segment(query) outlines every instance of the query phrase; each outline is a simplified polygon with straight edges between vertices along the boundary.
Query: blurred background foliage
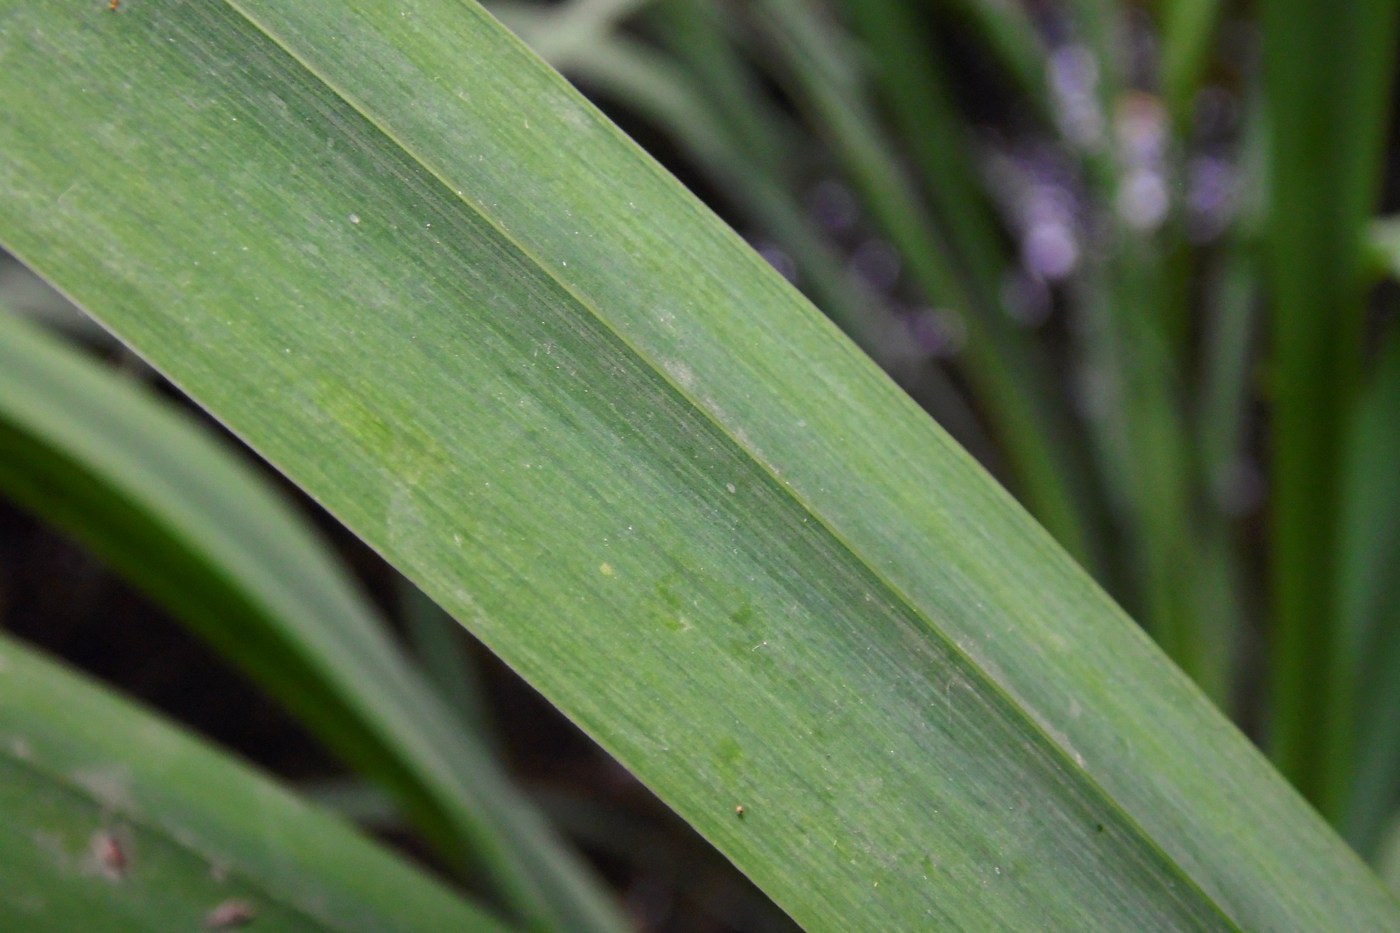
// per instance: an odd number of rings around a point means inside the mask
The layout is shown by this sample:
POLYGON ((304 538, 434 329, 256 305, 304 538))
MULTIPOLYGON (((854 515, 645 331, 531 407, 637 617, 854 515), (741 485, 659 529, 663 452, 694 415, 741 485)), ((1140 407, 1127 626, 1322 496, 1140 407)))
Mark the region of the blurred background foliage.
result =
MULTIPOLYGON (((556 3, 496 2, 486 6, 703 197, 994 473, 1394 885, 1400 864, 1400 353, 1393 278, 1400 269, 1400 222, 1386 218, 1400 181, 1391 134, 1397 13, 1394 3, 1164 1, 1111 4, 1069 0, 572 0, 556 3)), ((781 929, 788 921, 700 840, 396 574, 295 491, 267 474, 350 568, 425 678, 618 889, 634 923, 648 929, 781 929)), ((293 718, 88 557, 9 505, 0 512, 0 619, 6 627, 179 717, 446 871, 452 870, 384 794, 344 770, 293 718)), ((0 306, 62 333, 121 374, 172 396, 159 377, 16 263, 0 264, 0 306)), ((205 420, 234 457, 238 443, 205 420)))

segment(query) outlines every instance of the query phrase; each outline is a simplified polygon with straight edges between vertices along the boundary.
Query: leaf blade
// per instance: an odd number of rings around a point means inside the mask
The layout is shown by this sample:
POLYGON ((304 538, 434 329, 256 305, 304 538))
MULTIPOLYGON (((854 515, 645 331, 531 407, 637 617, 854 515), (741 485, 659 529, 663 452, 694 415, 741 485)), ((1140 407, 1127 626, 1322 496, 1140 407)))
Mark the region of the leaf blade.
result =
POLYGON ((102 688, 7 638, 0 638, 0 788, 7 818, 0 827, 0 852, 7 868, 0 883, 0 919, 8 929, 197 929, 220 904, 247 902, 260 929, 502 929, 497 921, 323 813, 309 807, 261 775, 102 688))

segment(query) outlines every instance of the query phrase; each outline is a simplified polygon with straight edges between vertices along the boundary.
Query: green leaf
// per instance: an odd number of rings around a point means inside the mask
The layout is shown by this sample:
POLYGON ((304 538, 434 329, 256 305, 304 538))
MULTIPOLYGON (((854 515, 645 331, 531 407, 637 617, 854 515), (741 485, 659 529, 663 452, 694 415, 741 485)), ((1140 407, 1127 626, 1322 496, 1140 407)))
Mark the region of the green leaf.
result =
POLYGON ((1366 227, 1378 197, 1389 118, 1400 7, 1391 0, 1359 0, 1331 10, 1305 0, 1269 0, 1262 5, 1265 99, 1270 138, 1266 267, 1271 298, 1272 382, 1275 398, 1271 421, 1271 568, 1273 620, 1271 750, 1282 771, 1329 816, 1340 820, 1350 779, 1353 711, 1346 700, 1352 678, 1338 623, 1339 536, 1345 429, 1354 412, 1360 385, 1367 276, 1366 227))
POLYGON ((484 870, 519 914, 566 928, 614 926, 601 894, 514 792, 489 755, 407 663, 365 601, 311 532, 258 476, 156 397, 100 368, 14 316, 0 313, 0 489, 79 538, 277 696, 334 750, 396 793, 424 833, 455 868, 484 870))
POLYGON ((982 43, 1031 104, 1048 111, 1050 106, 1046 77, 1048 52, 1038 32, 1029 8, 1023 5, 1003 3, 998 0, 950 0, 948 6, 957 11, 972 29, 979 33, 982 43))
POLYGON ((1200 88, 1222 12, 1220 0, 1171 0, 1160 7, 1162 42, 1160 83, 1167 112, 1177 125, 1184 127, 1190 116, 1196 93, 1200 88))
POLYGON ((192 930, 202 928, 218 910, 250 916, 256 930, 500 930, 498 922, 321 811, 313 809, 265 777, 118 696, 5 637, 0 637, 0 844, 0 927, 10 930, 192 930))
POLYGON ((1400 433, 1394 429, 1400 418, 1400 332, 1393 329, 1380 351, 1350 431, 1342 513, 1339 621, 1349 669, 1356 673, 1346 684, 1355 713, 1355 769, 1344 826, 1346 837, 1363 855, 1375 853, 1400 801, 1400 489, 1393 480, 1400 461, 1400 433))
POLYGON ((1400 278, 1400 218, 1389 216, 1372 221, 1363 247, 1370 272, 1377 277, 1400 278))
POLYGON ((1400 818, 1392 817, 1387 825, 1382 827, 1384 836, 1377 862, 1377 869, 1385 884, 1395 896, 1400 897, 1400 818))
POLYGON ((401 580, 398 587, 397 600, 407 640, 420 667, 458 718, 482 745, 496 755, 501 751, 481 677, 467 646, 465 637, 456 621, 411 583, 401 580))
POLYGON ((1400 924, 1400 911, 1372 875, 1026 514, 860 353, 736 237, 477 7, 429 0, 411 5, 148 2, 119 15, 8 0, 2 18, 0 233, 17 253, 123 336, 406 573, 634 771, 802 923, 818 928, 1383 928, 1400 924))

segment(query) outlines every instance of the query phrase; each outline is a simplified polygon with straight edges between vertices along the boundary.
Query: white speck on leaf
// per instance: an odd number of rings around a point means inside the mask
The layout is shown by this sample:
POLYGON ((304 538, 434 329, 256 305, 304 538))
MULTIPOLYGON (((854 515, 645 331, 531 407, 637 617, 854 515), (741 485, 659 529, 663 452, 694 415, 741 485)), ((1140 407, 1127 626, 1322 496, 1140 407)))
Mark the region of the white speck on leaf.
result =
POLYGON ((673 380, 684 389, 691 389, 695 382, 694 373, 687 365, 679 361, 668 360, 663 362, 663 367, 673 380))

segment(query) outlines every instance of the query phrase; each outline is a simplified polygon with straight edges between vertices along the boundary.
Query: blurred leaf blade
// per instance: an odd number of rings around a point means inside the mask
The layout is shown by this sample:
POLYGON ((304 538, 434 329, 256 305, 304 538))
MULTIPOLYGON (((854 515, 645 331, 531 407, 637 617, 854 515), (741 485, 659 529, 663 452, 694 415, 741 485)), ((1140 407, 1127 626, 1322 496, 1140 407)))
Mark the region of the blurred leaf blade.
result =
POLYGON ((154 397, 87 360, 15 316, 0 313, 0 489, 80 539, 278 697, 337 753, 400 793, 425 833, 454 867, 484 869, 527 914, 560 910, 577 926, 590 908, 567 908, 575 896, 566 880, 563 891, 545 895, 554 873, 566 879, 579 870, 553 851, 558 845, 525 814, 483 747, 456 728, 442 703, 419 684, 365 601, 313 536, 253 473, 154 397))
POLYGON ((1346 424, 1352 418, 1360 384, 1367 275, 1366 229, 1378 195, 1390 107, 1399 6, 1387 0, 1366 0, 1330 11, 1299 0, 1272 0, 1261 5, 1265 102, 1269 127, 1266 262, 1271 308, 1274 410, 1271 425, 1271 563, 1273 620, 1271 751, 1281 770, 1329 817, 1341 819, 1350 778, 1353 707, 1349 689, 1353 679, 1337 622, 1339 564, 1337 556, 1346 424))
POLYGON ((647 782, 800 921, 815 926, 1007 926, 1054 921, 1076 928, 1390 926, 1400 918, 1377 881, 1022 511, 881 374, 745 246, 475 7, 425 2, 411 8, 254 5, 256 27, 228 6, 153 2, 127 23, 12 3, 9 54, 38 92, 0 131, 7 150, 0 228, 19 253, 110 324, 403 570, 647 782), (160 230, 142 224, 147 164, 162 164, 160 230))
POLYGON ((1377 861, 1377 866, 1380 876, 1389 889, 1396 897, 1400 899, 1400 819, 1392 817, 1390 823, 1383 828, 1383 838, 1377 861))
POLYGON ((1161 87, 1165 105, 1170 117, 1183 127, 1190 115, 1190 110, 1206 69, 1222 10, 1220 0, 1173 0, 1162 7, 1161 87))
POLYGON ((460 720, 486 748, 499 756, 501 745, 492 720, 481 673, 470 653, 457 622, 411 583, 400 581, 397 588, 398 602, 408 642, 419 665, 460 720))
POLYGON ((974 284, 984 296, 996 294, 1009 265, 1005 245, 1000 238, 980 186, 968 127, 959 114, 941 61, 929 52, 932 44, 914 7, 899 0, 857 0, 844 5, 853 28, 865 44, 875 79, 903 137, 913 146, 923 188, 930 194, 960 256, 962 266, 971 268, 974 284))
POLYGON ((1394 428, 1400 421, 1400 332, 1393 329, 1379 355, 1350 432, 1342 517, 1339 612, 1344 648, 1351 669, 1357 671, 1355 740, 1356 768, 1344 825, 1345 835, 1362 854, 1375 854, 1400 802, 1400 652, 1400 491, 1393 480, 1400 463, 1400 436, 1394 428))
POLYGON ((6 817, 0 824, 0 922, 6 929, 187 930, 201 928, 220 905, 244 904, 257 929, 318 930, 503 930, 497 921, 322 812, 313 809, 249 768, 7 637, 0 637, 0 796, 6 817))
POLYGON ((1369 227, 1365 248, 1371 274, 1400 280, 1400 218, 1388 216, 1374 220, 1369 227))
POLYGON ((980 34, 986 46, 1029 101, 1034 105, 1048 109, 1046 87, 1046 62, 1048 51, 1033 22, 1030 10, 1022 4, 1001 3, 996 0, 950 0, 946 5, 957 10, 980 34))
POLYGON ((493 14, 536 50, 538 55, 562 69, 578 55, 588 54, 590 48, 608 38, 627 19, 651 4, 654 0, 570 0, 552 8, 542 8, 535 4, 515 2, 498 2, 485 4, 493 14))

